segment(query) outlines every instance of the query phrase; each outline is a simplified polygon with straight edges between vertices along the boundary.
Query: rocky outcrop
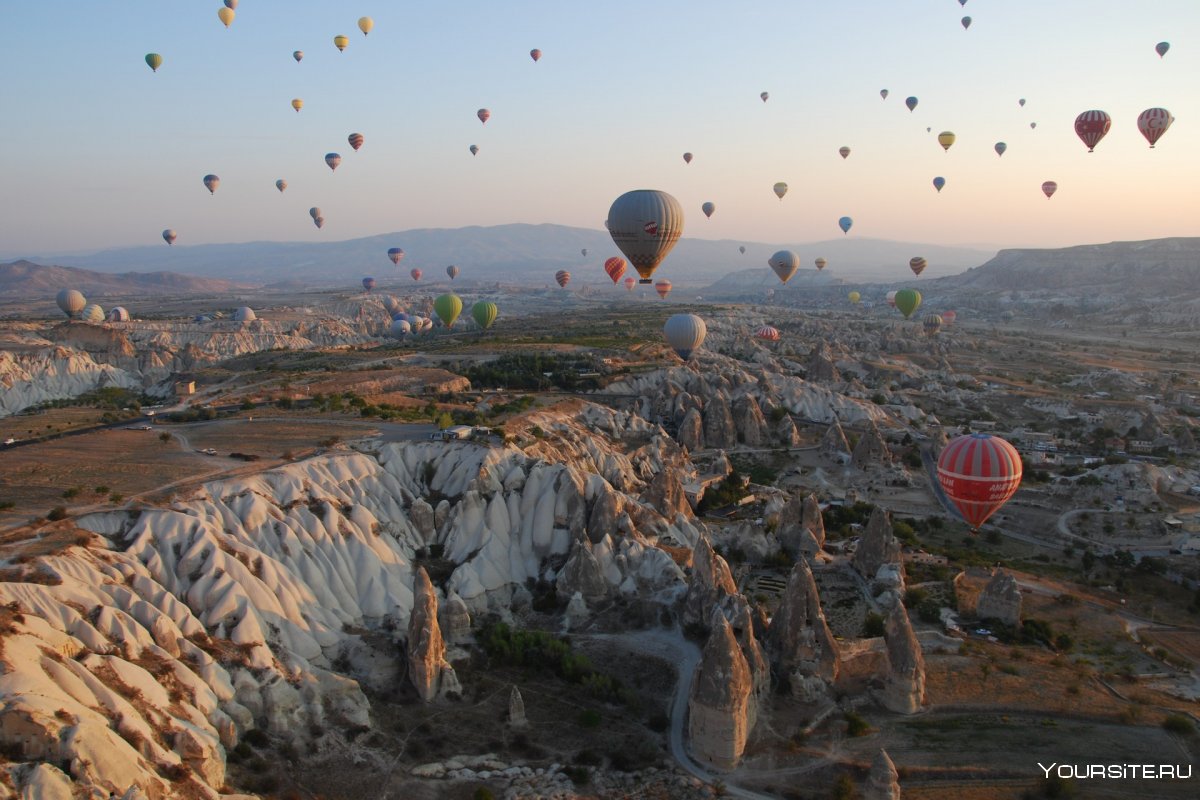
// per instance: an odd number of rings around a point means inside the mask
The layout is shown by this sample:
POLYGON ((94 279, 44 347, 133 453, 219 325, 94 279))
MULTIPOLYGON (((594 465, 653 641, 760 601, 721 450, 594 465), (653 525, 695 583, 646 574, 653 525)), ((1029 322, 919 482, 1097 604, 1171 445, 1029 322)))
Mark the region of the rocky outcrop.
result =
POLYGON ((528 726, 523 698, 518 687, 514 685, 510 693, 508 706, 507 721, 510 727, 517 728, 523 728, 528 726))
POLYGON ((732 411, 733 421, 738 440, 743 444, 749 447, 761 447, 768 443, 769 435, 767 424, 758 402, 753 395, 745 394, 740 397, 734 402, 732 411))
POLYGON ((838 647, 826 621, 820 602, 819 593, 808 562, 801 558, 793 567, 778 610, 772 619, 767 634, 767 648, 776 671, 781 676, 814 676, 831 684, 838 676, 838 647))
POLYGON ((557 576, 556 593, 561 600, 567 601, 578 593, 586 603, 594 603, 604 600, 608 595, 610 587, 603 570, 596 558, 590 543, 585 540, 575 540, 569 558, 557 576))
POLYGON ((685 624, 708 624, 711 620, 713 611, 728 596, 737 595, 737 589, 726 561, 713 550, 707 537, 701 534, 693 550, 691 579, 684 599, 683 620, 685 624))
POLYGON ((451 591, 444 603, 440 604, 439 613, 439 624, 444 638, 447 643, 454 645, 467 643, 471 638, 471 619, 470 612, 466 604, 458 594, 451 591))
POLYGON ((690 451, 696 451, 704 448, 705 443, 704 436, 704 428, 701 410, 693 406, 685 415, 679 425, 676 437, 679 443, 690 451))
POLYGON ((868 581, 874 580, 881 566, 891 563, 899 563, 901 558, 901 543, 894 537, 890 514, 881 507, 876 506, 873 510, 868 522, 860 538, 857 549, 852 560, 853 567, 868 581))
POLYGON ((750 728, 748 716, 752 690, 751 673, 729 623, 718 611, 712 618, 712 631, 704 647, 689 700, 689 746, 693 755, 701 762, 719 770, 730 770, 736 767, 744 751, 750 728))
POLYGON ((825 342, 821 342, 813 348, 808 360, 806 371, 806 379, 810 381, 831 383, 841 382, 841 376, 836 367, 828 346, 825 342))
POLYGON ((779 421, 775 431, 776 439, 782 446, 792 448, 799 447, 802 443, 802 439, 799 431, 790 415, 786 414, 779 421))
POLYGON ((407 649, 410 678, 422 700, 428 703, 445 693, 461 691, 452 666, 445 660, 445 645, 437 619, 438 605, 437 596, 425 568, 421 567, 415 572, 413 592, 413 609, 409 619, 407 649))
POLYGON ((851 463, 856 469, 865 470, 874 466, 885 466, 892 463, 892 455, 877 426, 872 422, 868 423, 866 431, 861 435, 851 454, 851 463))
POLYGON ((976 607, 976 615, 981 619, 996 619, 1010 626, 1017 627, 1021 624, 1022 598, 1018 584, 1011 574, 1002 570, 997 570, 979 595, 976 607))
POLYGON ((893 607, 886 620, 884 637, 889 667, 879 699, 884 707, 896 713, 913 714, 920 710, 925 701, 925 669, 922 651, 913 631, 907 611, 901 603, 893 607))
POLYGON ((689 503, 677 470, 665 465, 655 476, 643 494, 642 500, 664 517, 671 518, 681 514, 686 518, 693 518, 693 511, 689 503))
POLYGON ((737 445, 737 430, 734 425, 733 418, 727 398, 724 393, 718 392, 711 396, 702 412, 704 439, 707 448, 731 449, 737 445))
POLYGON ((897 769, 887 752, 881 748, 873 760, 863 791, 863 800, 900 800, 901 796, 897 769))
POLYGON ((849 457, 851 449, 847 438, 839 420, 835 417, 823 435, 819 447, 819 452, 824 456, 835 459, 849 457))
POLYGON ((722 610, 734 633, 750 671, 752 688, 751 701, 748 707, 748 725, 752 729, 756 722, 759 709, 763 707, 771 687, 771 669, 765 653, 755 633, 755 619, 748 600, 743 595, 739 594, 727 598, 722 610))
POLYGON ((794 558, 804 557, 811 558, 823 549, 825 541, 825 532, 819 502, 814 494, 809 494, 802 501, 798 494, 791 497, 780 513, 777 531, 777 536, 784 551, 794 558))

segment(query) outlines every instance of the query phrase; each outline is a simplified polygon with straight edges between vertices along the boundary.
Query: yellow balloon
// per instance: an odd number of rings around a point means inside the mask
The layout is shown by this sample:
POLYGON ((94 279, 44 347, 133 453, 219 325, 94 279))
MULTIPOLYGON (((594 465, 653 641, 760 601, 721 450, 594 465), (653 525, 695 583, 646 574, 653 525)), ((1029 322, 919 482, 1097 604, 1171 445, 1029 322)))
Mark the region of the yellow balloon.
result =
POLYGON ((938 135, 938 141, 944 150, 948 150, 952 144, 954 144, 956 137, 954 133, 949 131, 944 131, 938 135))
POLYGON ((299 98, 296 98, 291 101, 292 108, 293 107, 297 113, 302 109, 304 104, 303 100, 299 98))
POLYGON ((349 38, 343 35, 334 36, 334 43, 339 51, 344 51, 349 42, 349 38))
POLYGON ((235 16, 235 12, 231 9, 227 7, 223 7, 218 10, 218 16, 221 22, 228 28, 231 24, 235 16))
POLYGON ((364 35, 367 35, 373 28, 373 20, 369 17, 365 16, 358 19, 358 26, 364 35))

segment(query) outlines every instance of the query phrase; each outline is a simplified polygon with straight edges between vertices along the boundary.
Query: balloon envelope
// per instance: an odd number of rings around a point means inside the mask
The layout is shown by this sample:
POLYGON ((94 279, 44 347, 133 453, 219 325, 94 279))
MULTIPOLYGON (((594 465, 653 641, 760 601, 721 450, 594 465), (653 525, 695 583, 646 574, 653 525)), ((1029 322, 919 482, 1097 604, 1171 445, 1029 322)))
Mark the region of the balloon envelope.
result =
POLYGON ((376 281, 374 277, 364 277, 361 282, 364 289, 369 292, 374 289, 376 285, 376 281))
POLYGON ((739 246, 739 251, 741 254, 745 254, 746 250, 745 246, 739 246))
POLYGON ((220 181, 219 177, 213 174, 204 176, 203 181, 204 186, 210 191, 210 194, 215 194, 216 189, 219 187, 220 181))
POLYGON ((535 63, 541 59, 542 53, 540 49, 534 49, 530 50, 530 57, 535 63))
POLYGON ((954 144, 956 137, 954 133, 949 131, 943 131, 937 137, 939 144, 947 151, 954 144))
POLYGON ((1164 56, 1170 48, 1169 42, 1163 41, 1156 44, 1155 49, 1160 58, 1164 56))
POLYGON ((304 103, 302 99, 298 98, 294 98, 291 102, 291 105, 297 113, 303 108, 304 103))
POLYGON ((374 24, 372 18, 368 16, 363 16, 358 21, 358 27, 365 37, 372 29, 374 24))
POLYGON ((340 164, 342 159, 340 154, 331 152, 326 154, 324 158, 326 164, 333 172, 340 164))
POLYGON ((1174 118, 1169 111, 1163 108, 1150 108, 1142 112, 1137 119, 1137 124, 1139 131, 1149 143, 1150 147, 1154 148, 1157 141, 1166 132, 1173 122, 1174 118))
POLYGON ((896 306, 895 298, 898 291, 893 290, 888 292, 885 299, 887 304, 894 309, 896 306))
POLYGON ((1007 148, 1006 142, 998 142, 994 145, 994 149, 998 156, 1002 156, 1007 148))
POLYGON ((766 325, 761 327, 756 331, 755 336, 760 339, 770 341, 778 341, 780 338, 780 333, 776 328, 766 325))
POLYGON ((639 273, 642 283, 650 283, 653 273, 673 248, 683 232, 684 217, 682 209, 677 200, 666 192, 642 189, 626 192, 614 201, 608 212, 607 225, 610 235, 618 248, 639 273))
POLYGON ((486 301, 478 301, 472 307, 472 316, 475 321, 481 328, 486 329, 492 325, 497 317, 498 313, 498 309, 495 303, 486 301))
POLYGON ((1020 98, 1018 102, 1020 107, 1024 107, 1026 103, 1026 99, 1024 98, 1020 98))
POLYGON ((614 284, 618 283, 626 271, 627 263, 624 259, 617 257, 611 257, 606 260, 604 264, 605 271, 614 284))
POLYGON ((1058 186, 1055 181, 1047 181, 1042 184, 1041 189, 1047 198, 1051 198, 1057 190, 1058 186))
POLYGON ((410 271, 410 275, 414 281, 419 281, 423 275, 423 271, 419 268, 414 268, 410 271))
POLYGON ((365 138, 361 133, 353 133, 348 136, 348 141, 354 151, 358 151, 364 144, 365 138))
POLYGON ((909 265, 914 274, 918 276, 925 270, 928 264, 927 260, 923 257, 914 257, 910 259, 909 265))
POLYGON ((655 291, 661 299, 665 300, 672 290, 672 283, 668 280, 662 279, 654 283, 655 291))
POLYGON ((412 332, 412 323, 407 320, 397 319, 392 322, 389 330, 391 335, 395 338, 402 338, 412 332))
POLYGON ((685 152, 683 155, 683 159, 685 163, 690 164, 693 159, 693 154, 690 152, 685 152))
POLYGON ((58 292, 56 296, 56 303, 60 309, 69 317, 73 317, 77 315, 84 309, 87 304, 84 295, 77 290, 71 289, 63 289, 58 292))
POLYGON ((799 266, 800 260, 798 255, 792 251, 788 250, 779 250, 768 259, 768 264, 782 283, 786 283, 796 272, 799 266))
POLYGON ((319 229, 323 228, 325 220, 324 216, 317 216, 314 220, 315 226, 319 229))
POLYGON ((827 259, 823 257, 819 257, 815 259, 815 265, 818 271, 823 270, 827 265, 827 259))
POLYGON ((296 62, 302 61, 304 54, 302 50, 298 50, 293 52, 293 57, 296 62))
POLYGON ((711 218, 711 217, 715 210, 715 204, 710 201, 702 203, 702 212, 705 214, 706 218, 711 218))
POLYGON ((778 182, 773 186, 773 191, 780 200, 785 196, 788 190, 788 185, 784 182, 778 182))
POLYGON ((233 316, 233 320, 237 322, 251 322, 257 319, 256 313, 249 307, 244 306, 237 309, 233 316))
POLYGON ((844 216, 838 219, 838 225, 845 235, 849 231, 853 224, 853 220, 848 216, 844 216))
POLYGON ((934 178, 932 182, 934 187, 939 193, 946 184, 946 178, 939 176, 934 178))
POLYGON ((387 250, 387 255, 394 265, 398 265, 405 255, 403 248, 394 247, 387 250))
POLYGON ((761 100, 765 103, 769 98, 769 93, 764 91, 760 95, 761 100))
POLYGON ((339 35, 334 37, 333 42, 339 51, 344 51, 348 45, 349 39, 344 35, 339 35))
POLYGON ((934 314, 930 314, 925 317, 922 323, 924 332, 928 335, 932 336, 940 331, 943 325, 943 319, 940 315, 934 314))
POLYGON ((852 304, 856 304, 860 303, 861 299, 861 294, 857 291, 852 291, 848 293, 848 298, 852 304))
POLYGON ((839 153, 843 159, 847 158, 851 152, 851 149, 847 146, 843 146, 839 148, 839 153))
POLYGON ((130 321, 130 314, 126 308, 118 306, 113 308, 108 312, 107 319, 108 322, 126 322, 130 321))
POLYGON ((175 230, 171 229, 167 229, 162 232, 162 237, 169 245, 173 245, 177 238, 177 234, 175 230))
POLYGON ((668 343, 681 359, 686 360, 690 359, 694 351, 701 346, 706 336, 707 330, 703 319, 693 314, 677 314, 670 317, 664 325, 664 335, 668 343))
POLYGON ((1012 445, 998 437, 982 433, 975 433, 955 438, 942 450, 937 462, 937 478, 944 492, 973 530, 977 530, 986 520, 1009 500, 1018 489, 1022 476, 1022 464, 1020 455, 1012 445))
POLYGON ((482 123, 486 124, 491 115, 490 111, 486 108, 480 108, 477 112, 477 116, 482 123))
POLYGON ((880 95, 882 99, 886 100, 887 96, 888 98, 889 90, 887 89, 883 89, 881 90, 880 91, 880 95))
POLYGON ((633 289, 637 282, 632 276, 625 278, 623 283, 628 292, 632 292, 633 289))
POLYGON ((479 147, 476 145, 472 144, 469 148, 469 149, 472 154, 472 155, 476 155, 479 151, 479 147))
POLYGON ((555 280, 561 288, 565 288, 571 279, 571 273, 565 270, 558 270, 555 274, 555 280))
POLYGON ((1090 110, 1082 113, 1075 119, 1075 133, 1088 148, 1088 152, 1093 152, 1094 148, 1104 137, 1108 132, 1111 126, 1111 118, 1106 112, 1099 110, 1090 110))
POLYGON ((79 319, 85 322, 92 323, 100 323, 105 321, 105 312, 101 306, 95 303, 86 305, 79 314, 79 319))
POLYGON ((460 273, 459 267, 453 265, 449 265, 446 269, 447 274, 451 280, 454 280, 460 273))
POLYGON ((948 325, 952 324, 956 321, 957 315, 955 310, 949 310, 942 313, 941 316, 944 323, 948 325))
POLYGON ((235 16, 235 12, 229 7, 223 7, 218 10, 218 17, 227 29, 231 24, 235 16))
POLYGON ((969 16, 964 16, 961 20, 962 27, 965 29, 969 29, 973 19, 969 16))
POLYGON ((905 103, 909 110, 913 111, 918 104, 918 98, 914 96, 909 96, 911 97, 907 97, 905 103))
POLYGON ((319 207, 313 207, 309 209, 309 214, 311 218, 315 220, 323 215, 319 207))
POLYGON ((915 312, 922 302, 922 297, 919 291, 912 289, 903 289, 896 292, 894 299, 895 306, 903 315, 907 320, 915 312))
POLYGON ((462 301, 457 295, 450 293, 441 295, 434 300, 434 310, 439 318, 447 328, 452 327, 454 323, 460 315, 462 308, 462 301))
POLYGON ((148 65, 155 73, 164 61, 161 55, 156 53, 150 53, 145 56, 145 60, 148 65))
POLYGON ((281 194, 288 186, 287 181, 282 179, 280 179, 275 182, 276 187, 281 194))

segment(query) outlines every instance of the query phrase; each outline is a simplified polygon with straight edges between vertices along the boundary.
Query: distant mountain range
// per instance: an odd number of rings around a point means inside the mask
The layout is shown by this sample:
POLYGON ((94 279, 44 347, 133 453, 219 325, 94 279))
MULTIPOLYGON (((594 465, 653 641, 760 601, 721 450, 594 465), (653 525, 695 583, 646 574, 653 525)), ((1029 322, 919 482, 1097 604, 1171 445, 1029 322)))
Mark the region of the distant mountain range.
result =
MULTIPOLYGON (((425 273, 424 280, 445 280, 445 267, 454 263, 463 270, 458 280, 534 284, 548 283, 559 268, 572 271, 575 283, 606 282, 601 263, 608 257, 619 254, 606 232, 558 225, 513 224, 451 229, 419 229, 330 243, 260 242, 167 247, 163 246, 108 250, 89 255, 61 256, 52 260, 99 271, 162 270, 269 285, 282 283, 320 285, 357 283, 364 275, 384 277, 419 266, 425 273), (396 268, 385 256, 390 247, 402 247, 407 255, 396 268)), ((661 268, 662 275, 679 284, 703 285, 750 266, 761 267, 776 249, 796 250, 807 267, 820 255, 829 260, 828 273, 851 280, 884 280, 906 266, 910 257, 920 254, 930 260, 927 275, 950 275, 980 264, 992 255, 990 251, 847 237, 818 243, 776 244, 722 240, 682 239, 661 268)))
POLYGON ((225 293, 244 286, 225 279, 195 277, 174 272, 129 272, 121 273, 99 272, 71 267, 35 264, 29 261, 22 260, 0 265, 0 297, 16 299, 54 296, 61 288, 75 288, 85 293, 116 297, 127 295, 225 293))

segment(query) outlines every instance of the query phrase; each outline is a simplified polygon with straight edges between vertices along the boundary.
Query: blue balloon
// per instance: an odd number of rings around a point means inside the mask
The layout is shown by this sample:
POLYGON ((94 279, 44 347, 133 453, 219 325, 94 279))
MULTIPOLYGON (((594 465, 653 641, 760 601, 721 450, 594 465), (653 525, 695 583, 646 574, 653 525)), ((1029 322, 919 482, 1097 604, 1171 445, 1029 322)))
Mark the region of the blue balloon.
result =
POLYGON ((838 224, 841 229, 843 233, 847 233, 853 224, 853 219, 847 216, 843 216, 838 220, 838 224))
POLYGON ((946 182, 945 177, 938 176, 933 179, 933 184, 936 190, 940 193, 946 182))

